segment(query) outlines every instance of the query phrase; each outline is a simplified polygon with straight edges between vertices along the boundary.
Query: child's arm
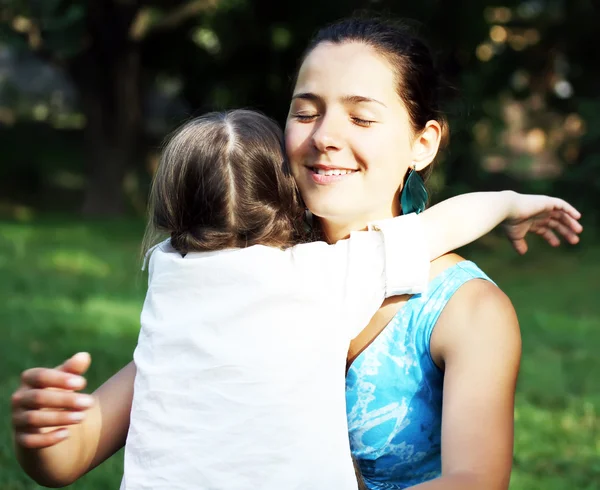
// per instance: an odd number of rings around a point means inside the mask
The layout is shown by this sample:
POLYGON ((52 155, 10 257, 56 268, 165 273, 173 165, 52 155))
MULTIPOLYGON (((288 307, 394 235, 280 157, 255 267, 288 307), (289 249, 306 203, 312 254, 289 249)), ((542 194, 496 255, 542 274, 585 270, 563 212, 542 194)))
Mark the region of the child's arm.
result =
MULTIPOLYGON (((570 244, 578 243, 582 227, 579 223, 580 213, 572 206, 561 199, 540 195, 525 195, 510 191, 501 192, 481 192, 464 194, 446 200, 426 210, 417 216, 423 226, 431 260, 474 241, 490 231, 502 222, 506 222, 505 226, 508 237, 517 251, 522 254, 526 252, 527 246, 524 237, 529 231, 540 235, 553 246, 558 246, 560 242, 555 232, 563 236, 570 244)), ((392 236, 392 229, 399 224, 401 217, 374 223, 371 228, 381 230, 392 236)))
POLYGON ((425 211, 420 215, 425 225, 430 246, 432 259, 469 243, 486 234, 502 222, 507 221, 507 233, 515 249, 520 253, 525 253, 527 248, 524 238, 529 231, 542 236, 554 247, 560 244, 555 232, 563 236, 569 243, 574 244, 579 241, 578 233, 582 232, 582 227, 577 221, 581 215, 575 208, 563 200, 543 195, 525 195, 510 191, 482 192, 465 194, 451 198, 425 211))
POLYGON ((85 380, 82 376, 89 366, 90 360, 88 355, 79 354, 66 361, 63 365, 55 369, 35 368, 25 371, 22 376, 22 386, 12 395, 12 422, 16 457, 27 474, 39 484, 52 487, 62 487, 70 484, 102 462, 123 446, 128 431, 135 373, 135 367, 132 362, 105 383, 92 396, 76 393, 85 387, 85 380), (87 401, 88 405, 78 405, 79 400, 87 401), (77 414, 84 418, 76 420, 77 414))
POLYGON ((342 240, 329 247, 322 243, 303 244, 293 248, 298 268, 306 271, 309 278, 329 285, 330 291, 343 291, 342 314, 352 338, 361 331, 380 306, 385 297, 423 292, 429 283, 430 261, 448 252, 476 240, 502 222, 507 220, 507 234, 520 254, 526 251, 524 236, 529 232, 540 234, 553 246, 559 243, 554 231, 565 237, 570 243, 577 243, 582 228, 578 221, 580 213, 563 200, 545 196, 519 194, 509 191, 466 194, 449 199, 417 215, 413 214, 374 222, 369 225, 370 232, 352 232, 349 240, 342 240))

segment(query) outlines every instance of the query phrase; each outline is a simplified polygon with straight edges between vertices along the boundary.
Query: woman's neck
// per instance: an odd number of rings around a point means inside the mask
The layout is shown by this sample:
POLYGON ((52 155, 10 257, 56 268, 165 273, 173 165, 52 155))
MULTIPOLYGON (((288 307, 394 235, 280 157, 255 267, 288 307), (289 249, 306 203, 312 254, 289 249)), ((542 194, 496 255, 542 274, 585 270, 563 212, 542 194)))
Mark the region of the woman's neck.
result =
POLYGON ((319 218, 320 224, 324 239, 329 243, 335 243, 340 240, 349 238, 351 232, 356 231, 362 231, 367 229, 369 223, 385 219, 391 218, 395 216, 394 212, 389 212, 385 213, 374 213, 368 216, 363 216, 352 220, 342 219, 338 220, 329 218, 319 218))

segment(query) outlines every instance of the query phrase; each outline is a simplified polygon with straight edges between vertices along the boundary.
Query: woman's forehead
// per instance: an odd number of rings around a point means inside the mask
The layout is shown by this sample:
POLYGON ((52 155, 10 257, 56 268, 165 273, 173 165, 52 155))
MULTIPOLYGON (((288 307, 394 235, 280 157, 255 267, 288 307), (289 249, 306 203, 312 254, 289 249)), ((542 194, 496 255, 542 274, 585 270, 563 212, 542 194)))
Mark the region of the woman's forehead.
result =
POLYGON ((355 42, 350 42, 339 44, 325 42, 320 44, 309 53, 300 68, 294 93, 305 92, 315 93, 322 95, 342 93, 346 95, 356 95, 378 99, 383 97, 387 99, 396 97, 395 74, 389 62, 371 47, 363 43, 355 42))

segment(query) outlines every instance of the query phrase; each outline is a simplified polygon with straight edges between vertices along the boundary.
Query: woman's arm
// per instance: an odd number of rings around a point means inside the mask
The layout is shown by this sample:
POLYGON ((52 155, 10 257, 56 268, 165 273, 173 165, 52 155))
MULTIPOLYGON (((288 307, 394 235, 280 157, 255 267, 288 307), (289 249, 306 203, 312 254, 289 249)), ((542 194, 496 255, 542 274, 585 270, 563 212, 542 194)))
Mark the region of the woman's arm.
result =
POLYGON ((86 371, 90 361, 89 356, 79 354, 70 359, 63 365, 55 369, 36 368, 25 371, 22 376, 23 384, 12 396, 12 418, 16 457, 26 473, 39 484, 51 487, 62 487, 72 483, 112 455, 124 445, 128 430, 136 366, 131 362, 106 382, 90 396, 77 393, 72 389, 83 389, 85 382, 81 375, 86 371), (74 414, 79 414, 82 419, 73 418, 74 414), (83 405, 79 402, 88 400, 89 404, 83 405), (70 380, 76 381, 74 385, 69 385, 70 380))
POLYGON ((410 488, 416 490, 507 490, 509 484, 513 454, 514 416, 514 397, 521 352, 520 332, 516 315, 510 301, 504 293, 491 283, 481 280, 472 280, 461 287, 450 301, 440 317, 432 335, 431 346, 433 359, 445 370, 442 423, 442 477, 410 488))

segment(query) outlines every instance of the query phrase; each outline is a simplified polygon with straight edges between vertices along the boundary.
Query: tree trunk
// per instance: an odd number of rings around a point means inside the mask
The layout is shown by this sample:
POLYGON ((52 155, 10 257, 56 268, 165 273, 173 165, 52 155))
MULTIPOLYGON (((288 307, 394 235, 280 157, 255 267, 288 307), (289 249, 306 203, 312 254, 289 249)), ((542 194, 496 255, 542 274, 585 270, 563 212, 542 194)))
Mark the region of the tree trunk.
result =
POLYGON ((81 87, 82 100, 87 123, 85 130, 85 142, 87 165, 87 182, 82 211, 85 215, 121 215, 126 209, 123 180, 127 170, 131 169, 138 155, 138 146, 141 129, 139 79, 139 53, 133 49, 114 61, 112 83, 108 86, 99 86, 95 83, 90 87, 81 87))
POLYGON ((82 210, 85 215, 114 216, 123 214, 126 209, 123 181, 128 169, 133 168, 135 160, 138 156, 138 146, 142 130, 141 107, 141 83, 140 48, 138 44, 129 39, 129 27, 138 7, 126 8, 105 0, 89 0, 88 31, 91 40, 89 48, 71 65, 71 75, 79 90, 84 114, 87 120, 85 139, 87 180, 82 210))

